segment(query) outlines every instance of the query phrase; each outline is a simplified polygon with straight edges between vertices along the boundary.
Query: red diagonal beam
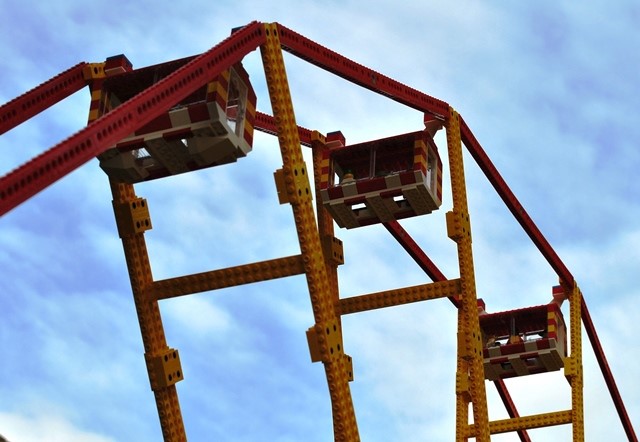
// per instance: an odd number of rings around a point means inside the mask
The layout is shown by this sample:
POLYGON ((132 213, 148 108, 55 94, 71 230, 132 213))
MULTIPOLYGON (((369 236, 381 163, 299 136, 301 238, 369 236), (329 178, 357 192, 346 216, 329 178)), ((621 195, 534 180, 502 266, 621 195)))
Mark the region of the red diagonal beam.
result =
MULTIPOLYGON (((434 262, 430 259, 402 226, 396 221, 392 221, 383 224, 391 234, 433 281, 442 281, 447 280, 446 276, 438 269, 434 262)), ((499 379, 494 384, 510 417, 513 418, 519 417, 519 414, 503 380, 499 379)), ((531 442, 526 430, 517 430, 521 442, 531 442)), ((453 297, 448 298, 455 306, 459 308, 459 301, 453 297)))
MULTIPOLYGON (((272 135, 277 136, 277 130, 275 121, 274 117, 268 114, 257 111, 255 116, 254 125, 254 129, 258 130, 265 133, 272 135)), ((311 145, 311 135, 312 131, 303 127, 298 126, 298 131, 301 143, 303 145, 310 147, 311 145)))
POLYGON ((257 22, 252 22, 217 45, 188 63, 160 81, 92 123, 76 134, 16 169, 0 179, 0 216, 74 170, 164 112, 181 99, 189 95, 261 45, 265 40, 263 25, 257 22))
POLYGON ((581 303, 581 317, 588 336, 595 354, 606 384, 609 390, 623 427, 628 438, 629 442, 639 442, 619 391, 613 375, 609 366, 592 320, 583 296, 581 303))
MULTIPOLYGON (((569 287, 573 287, 575 282, 573 276, 532 220, 499 173, 463 119, 461 117, 461 130, 462 140, 468 150, 503 201, 527 234, 558 275, 563 284, 569 287)), ((594 325, 589 314, 586 303, 583 296, 582 300, 581 317, 592 347, 624 429, 630 441, 636 442, 638 440, 609 366, 594 325)))
POLYGON ((574 284, 574 277, 564 264, 538 228, 510 189, 473 134, 462 117, 460 119, 462 141, 485 175, 510 211, 557 274, 563 283, 572 288, 574 284))
MULTIPOLYGON (((391 221, 383 224, 384 226, 421 268, 434 281, 442 281, 447 280, 446 276, 442 273, 432 260, 428 257, 420 247, 403 227, 396 221, 391 221)), ((456 307, 460 307, 458 302, 454 297, 449 297, 449 299, 456 307)))
POLYGON ((83 70, 87 63, 83 62, 61 73, 31 90, 8 102, 0 107, 0 135, 8 131, 62 100, 86 86, 86 82, 83 77, 83 70))
POLYGON ((283 49, 319 67, 358 85, 392 99, 417 110, 435 115, 443 119, 449 114, 449 106, 446 102, 430 96, 357 63, 283 26, 278 23, 279 37, 283 49))

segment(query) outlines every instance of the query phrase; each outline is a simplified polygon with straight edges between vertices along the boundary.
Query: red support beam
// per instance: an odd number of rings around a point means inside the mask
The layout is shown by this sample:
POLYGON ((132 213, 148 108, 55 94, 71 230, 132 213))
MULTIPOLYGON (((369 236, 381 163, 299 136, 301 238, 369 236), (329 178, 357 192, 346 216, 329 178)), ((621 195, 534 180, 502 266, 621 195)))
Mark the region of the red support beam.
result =
MULTIPOLYGON (((505 383, 503 379, 496 379, 494 383, 498 393, 501 398, 510 417, 511 418, 516 418, 520 417, 512 398, 509 393, 505 383)), ((521 442, 532 442, 526 430, 518 430, 517 432, 521 442)))
POLYGON ((83 70, 88 63, 83 62, 61 73, 31 90, 8 102, 0 107, 0 135, 1 135, 76 92, 87 85, 83 76, 83 70))
POLYGON ((583 296, 581 303, 581 318, 595 354, 606 384, 609 390, 623 427, 628 438, 629 442, 638 442, 638 439, 628 414, 614 378, 609 366, 592 320, 583 296))
MULTIPOLYGON (((442 273, 432 260, 428 257, 420 247, 413 239, 405 229, 400 225, 398 221, 391 221, 383 224, 385 227, 398 242, 428 276, 429 276, 432 281, 443 281, 447 280, 446 276, 442 273)), ((449 297, 450 301, 457 307, 460 307, 458 302, 454 297, 449 297)))
POLYGON ((462 117, 460 119, 462 141, 466 147, 507 207, 557 274, 564 285, 572 288, 574 284, 574 278, 568 269, 564 264, 530 217, 524 208, 510 189, 473 134, 462 117))
POLYGON ((76 134, 14 170, 0 179, 0 215, 4 214, 56 181, 73 171, 167 110, 181 99, 189 95, 261 45, 265 40, 263 25, 257 22, 252 22, 208 51, 198 56, 188 63, 160 81, 87 126, 76 134))
MULTIPOLYGON (((261 131, 271 135, 277 136, 277 132, 276 125, 274 117, 268 114, 257 111, 255 117, 254 125, 254 129, 261 131)), ((303 127, 298 126, 298 131, 300 139, 302 145, 309 147, 311 146, 311 137, 312 131, 303 127)))
MULTIPOLYGON (((461 119, 461 127, 462 141, 483 172, 512 214, 560 278, 561 282, 568 287, 573 287, 575 283, 574 277, 542 234, 508 186, 462 118, 461 119)), ((609 366, 594 325, 587 308, 584 298, 582 300, 581 317, 592 347, 624 429, 630 441, 634 442, 638 440, 609 366)))
MULTIPOLYGON (((383 224, 391 234, 434 282, 443 281, 447 280, 446 276, 444 275, 411 237, 407 231, 396 221, 393 221, 383 224)), ((520 416, 503 380, 499 380, 494 382, 496 388, 511 419, 520 416)), ((521 442, 532 442, 526 430, 518 430, 517 432, 521 442)), ((459 309, 459 301, 453 297, 448 298, 459 309)))
POLYGON ((430 96, 357 63, 283 26, 278 23, 279 37, 283 49, 319 67, 358 85, 422 112, 426 112, 437 116, 443 120, 449 113, 449 106, 446 102, 430 96))

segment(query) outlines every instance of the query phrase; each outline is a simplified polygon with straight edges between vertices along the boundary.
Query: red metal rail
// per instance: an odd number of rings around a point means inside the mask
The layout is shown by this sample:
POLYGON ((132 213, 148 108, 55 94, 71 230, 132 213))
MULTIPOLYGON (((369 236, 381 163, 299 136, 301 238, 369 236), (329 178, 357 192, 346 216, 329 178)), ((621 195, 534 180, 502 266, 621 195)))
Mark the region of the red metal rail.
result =
POLYGON ((164 112, 181 99, 192 93, 233 64, 242 60, 246 54, 254 50, 265 41, 263 26, 257 22, 252 22, 208 51, 202 54, 160 81, 92 123, 71 137, 31 160, 0 179, 0 215, 2 215, 74 170, 164 112))
POLYGON ((283 49, 321 68, 337 75, 360 86, 385 96, 417 110, 435 115, 444 120, 449 113, 449 105, 445 102, 416 90, 353 61, 283 26, 278 23, 279 37, 283 49))
MULTIPOLYGON (((574 277, 559 257, 510 189, 493 164, 486 153, 461 117, 461 130, 462 140, 468 150, 505 204, 530 238, 558 275, 562 283, 569 287, 573 287, 575 282, 574 277)), ((594 325, 590 316, 584 297, 582 297, 581 317, 592 347, 622 424, 629 441, 634 442, 638 441, 621 396, 601 345, 594 325)))
POLYGON ((582 320, 604 378, 606 384, 609 390, 629 442, 638 442, 638 439, 630 419, 612 373, 609 366, 592 320, 583 296, 581 306, 581 314, 582 320))
POLYGON ((12 100, 0 107, 0 135, 6 132, 81 89, 86 85, 83 75, 83 70, 88 63, 83 62, 61 73, 31 90, 12 100))
POLYGON ((558 275, 564 284, 572 288, 574 284, 574 277, 567 268, 532 220, 524 208, 510 189, 479 143, 462 117, 460 117, 461 137, 463 142, 488 179, 513 215, 558 275))
MULTIPOLYGON (((392 221, 383 224, 391 234, 434 282, 448 280, 445 276, 412 238, 406 230, 396 221, 392 221)), ((513 401, 503 380, 499 379, 494 384, 510 417, 513 418, 519 417, 519 414, 513 401)), ((522 442, 532 442, 526 430, 518 430, 517 433, 522 442)), ((459 309, 459 301, 453 297, 447 298, 459 309)))
MULTIPOLYGON (((277 136, 277 131, 274 117, 268 114, 257 111, 256 114, 254 124, 254 129, 258 130, 262 132, 267 133, 271 135, 277 136)), ((298 130, 300 141, 302 145, 310 147, 311 145, 311 137, 312 131, 303 127, 298 126, 298 130)))

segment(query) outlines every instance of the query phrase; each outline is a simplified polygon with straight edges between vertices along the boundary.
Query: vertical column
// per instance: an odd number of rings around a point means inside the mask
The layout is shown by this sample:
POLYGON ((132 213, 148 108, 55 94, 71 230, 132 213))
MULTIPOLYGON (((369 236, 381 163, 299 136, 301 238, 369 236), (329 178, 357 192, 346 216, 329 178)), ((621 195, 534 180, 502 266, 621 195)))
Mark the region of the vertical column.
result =
POLYGON ((111 180, 111 187, 116 220, 122 241, 145 352, 145 359, 150 382, 155 398, 164 440, 166 442, 186 442, 186 437, 175 382, 182 380, 183 376, 177 351, 168 347, 165 336, 158 303, 147 295, 147 291, 153 283, 153 279, 144 236, 144 231, 151 227, 145 200, 136 196, 132 184, 115 183, 111 180), (127 215, 133 211, 133 216, 127 215))
POLYGON ((283 161, 282 176, 286 192, 285 200, 291 204, 310 294, 314 317, 316 323, 308 333, 313 358, 323 361, 332 405, 335 441, 359 441, 359 436, 348 382, 349 373, 347 356, 343 353, 342 336, 339 318, 332 298, 329 280, 326 269, 322 247, 315 220, 307 168, 304 162, 286 75, 277 24, 265 24, 266 43, 261 46, 261 53, 283 161))
POLYGON ((339 301, 339 293, 337 269, 338 265, 344 262, 342 246, 341 241, 334 237, 334 225, 332 217, 322 202, 320 184, 323 168, 329 168, 328 159, 323 156, 323 152, 329 149, 329 144, 334 144, 344 145, 342 140, 333 140, 330 142, 317 132, 313 132, 311 145, 312 149, 314 173, 314 178, 316 201, 316 208, 318 224, 318 229, 322 242, 325 261, 333 302, 336 303, 339 301))
POLYGON ((570 303, 570 349, 571 353, 569 357, 565 359, 565 363, 564 372, 571 386, 572 420, 573 428, 573 442, 584 442, 583 386, 582 347, 581 307, 582 297, 581 292, 574 280, 574 286, 570 288, 564 287, 566 293, 570 303))
POLYGON ((478 314, 471 240, 471 234, 463 163, 459 116, 452 108, 446 126, 452 191, 453 209, 446 214, 448 236, 457 243, 461 289, 460 306, 458 310, 458 345, 456 383, 456 441, 468 441, 466 434, 469 417, 469 404, 471 402, 476 440, 482 442, 489 441, 490 437, 482 356, 482 345, 478 314))
MULTIPOLYGON (((164 441, 169 442, 186 442, 186 436, 175 384, 183 377, 177 350, 171 349, 167 345, 160 313, 158 302, 147 296, 146 291, 153 283, 153 279, 144 236, 144 232, 152 227, 146 200, 136 197, 133 185, 114 182, 110 179, 114 210, 118 231, 122 241, 143 342, 148 373, 152 389, 154 393, 164 441)), ((105 76, 104 71, 93 64, 85 74, 92 76, 91 89, 92 102, 90 107, 89 124, 110 109, 105 94, 102 90, 102 83, 105 76)))

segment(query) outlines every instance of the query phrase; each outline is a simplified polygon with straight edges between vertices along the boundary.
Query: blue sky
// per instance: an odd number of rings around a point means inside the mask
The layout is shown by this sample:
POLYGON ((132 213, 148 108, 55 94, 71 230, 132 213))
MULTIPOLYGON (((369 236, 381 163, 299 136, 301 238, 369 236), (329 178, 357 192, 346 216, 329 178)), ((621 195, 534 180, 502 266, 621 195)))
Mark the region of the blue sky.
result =
MULTIPOLYGON (((80 61, 97 62, 124 52, 136 68, 199 53, 222 41, 232 28, 255 20, 280 23, 356 61, 453 105, 462 115, 523 205, 575 276, 586 299, 632 421, 640 426, 639 346, 633 325, 640 316, 637 272, 640 267, 640 210, 636 172, 640 166, 638 112, 640 56, 639 7, 632 1, 590 2, 590 6, 539 2, 408 2, 400 8, 392 1, 283 1, 274 6, 255 1, 188 2, 84 2, 65 0, 32 6, 27 2, 0 0, 0 103, 4 103, 80 61)), ((0 380, 0 432, 11 441, 158 441, 162 435, 144 366, 143 351, 121 246, 116 232, 106 176, 93 160, 0 219, 0 380)), ((189 441, 326 441, 332 439, 329 400, 322 366, 310 363, 304 331, 314 322, 304 277, 291 278, 161 302, 168 344, 179 349, 186 379, 177 386, 189 441)), ((299 253, 290 207, 278 205, 271 173, 282 165, 275 138, 257 133, 252 154, 235 164, 137 186, 137 193, 149 200, 154 229, 146 234, 154 277, 160 279, 299 253)), ((356 380, 351 385, 362 441, 446 441, 454 439, 455 309, 444 300, 344 317, 345 351, 353 356, 356 380)), ((491 312, 547 303, 557 278, 505 209, 469 156, 465 160, 478 290, 491 312)), ((287 55, 285 59, 298 124, 324 132, 341 130, 350 143, 418 130, 423 116, 287 55)), ((335 234, 344 241, 346 264, 340 268, 341 295, 348 296, 428 282, 425 276, 380 225, 335 234)), ((86 89, 0 138, 0 175, 84 127, 89 97, 86 89)), ((584 354, 586 435, 588 440, 624 440, 624 434, 585 336, 584 354)), ((452 207, 447 170, 442 210, 401 223, 449 278, 457 275, 455 245, 446 236, 444 213, 452 207)), ((521 415, 569 408, 569 387, 560 372, 507 381, 521 415)), ((244 60, 258 95, 258 110, 271 112, 258 52, 244 60)), ((569 426, 531 432, 533 440, 570 440, 569 426)), ((491 418, 507 416, 491 384, 487 386, 491 418)), ((446 162, 445 144, 439 135, 440 152, 446 162)), ((494 440, 515 440, 510 434, 494 440)))

